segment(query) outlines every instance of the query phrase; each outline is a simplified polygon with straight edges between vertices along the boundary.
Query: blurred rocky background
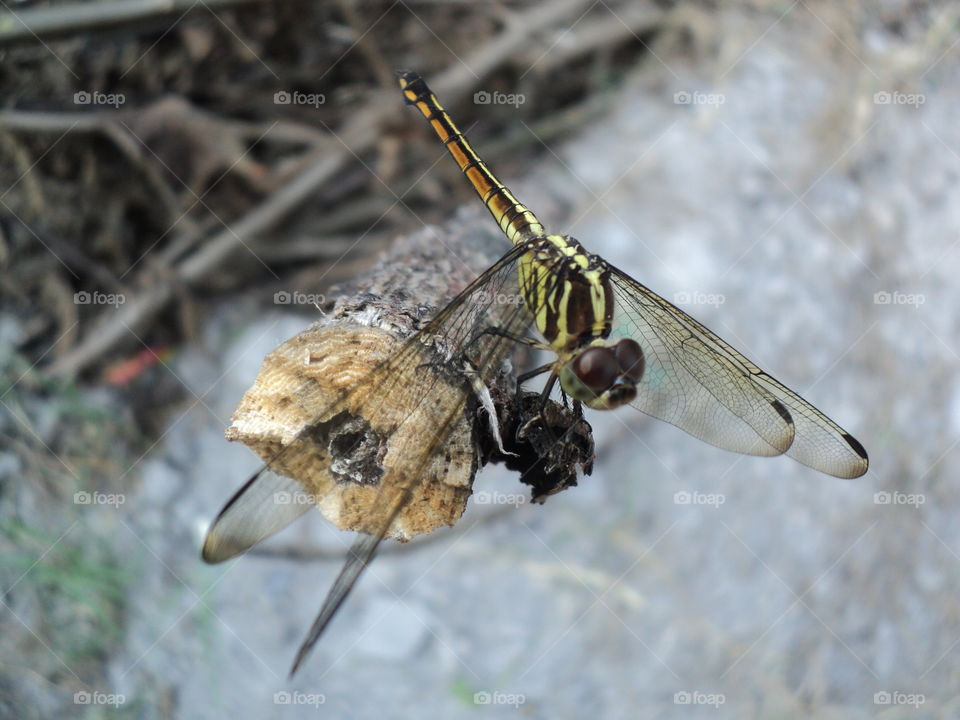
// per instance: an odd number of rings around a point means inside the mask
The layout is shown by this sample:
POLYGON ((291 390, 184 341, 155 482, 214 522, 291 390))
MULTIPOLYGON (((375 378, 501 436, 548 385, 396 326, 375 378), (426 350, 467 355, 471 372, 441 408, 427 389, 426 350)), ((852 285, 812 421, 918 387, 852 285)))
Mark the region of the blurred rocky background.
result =
POLYGON ((960 499, 953 467, 960 437, 960 253, 960 5, 946 1, 552 2, 139 2, 9 2, 0 16, 0 718, 33 718, 491 717, 560 718, 956 718, 960 713, 960 499), (539 507, 506 469, 489 467, 477 478, 472 506, 457 527, 382 552, 300 674, 289 682, 286 670, 352 539, 311 514, 253 554, 224 566, 203 566, 198 550, 205 526, 258 462, 248 449, 224 442, 222 429, 265 354, 314 319, 331 285, 360 274, 392 239, 434 223, 491 222, 419 116, 403 105, 391 74, 397 66, 421 71, 493 169, 556 231, 567 232, 702 321, 850 430, 871 452, 871 471, 854 482, 824 477, 785 458, 749 459, 720 451, 630 409, 589 415, 599 447, 594 474, 539 507))

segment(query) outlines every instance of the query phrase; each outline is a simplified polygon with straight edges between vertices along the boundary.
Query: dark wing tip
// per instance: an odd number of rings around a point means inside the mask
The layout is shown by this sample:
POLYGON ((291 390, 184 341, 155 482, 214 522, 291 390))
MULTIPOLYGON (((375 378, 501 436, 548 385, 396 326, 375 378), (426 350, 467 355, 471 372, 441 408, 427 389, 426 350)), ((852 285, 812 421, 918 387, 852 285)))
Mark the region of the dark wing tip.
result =
POLYGON ((869 465, 869 460, 867 452, 861 443, 848 433, 844 433, 842 436, 849 446, 862 460, 862 466, 858 467, 856 474, 850 475, 850 478, 860 477, 867 472, 869 465))
POLYGON ((782 454, 788 452, 791 446, 793 446, 797 430, 795 421, 787 406, 780 399, 772 399, 770 404, 786 425, 788 433, 785 444, 777 444, 771 443, 769 439, 757 433, 763 440, 776 449, 782 454))
POLYGON ((224 548, 216 541, 209 532, 205 538, 201 553, 201 558, 205 563, 212 564, 218 564, 234 556, 235 553, 226 552, 224 548))
POLYGON ((308 646, 304 643, 299 649, 288 675, 288 680, 293 678, 298 671, 303 661, 308 654, 312 646, 308 646))
POLYGON ((785 405, 779 400, 773 400, 771 404, 784 421, 790 425, 794 425, 795 423, 791 414, 785 405))
POLYGON ((231 559, 239 555, 250 547, 250 545, 239 542, 236 536, 223 527, 223 523, 219 522, 223 516, 223 511, 208 530, 201 551, 201 559, 207 564, 218 564, 231 559))
POLYGON ((866 451, 862 444, 849 434, 848 433, 844 433, 843 437, 858 456, 865 461, 868 461, 868 456, 866 451))
POLYGON ((235 556, 239 551, 230 547, 224 542, 226 534, 221 525, 221 521, 229 510, 235 503, 244 490, 250 486, 248 482, 235 496, 230 499, 207 530, 201 551, 201 559, 207 564, 217 564, 225 561, 235 556))
POLYGON ((201 558, 205 563, 212 564, 216 564, 218 560, 214 551, 210 546, 209 535, 205 540, 201 552, 201 558))
MULTIPOLYGON (((352 586, 343 591, 338 597, 328 597, 304 640, 299 647, 289 674, 289 679, 294 676, 314 646, 318 641, 349 592, 352 586)), ((336 583, 330 594, 336 593, 337 587, 336 583)))
POLYGON ((362 535, 355 540, 349 551, 347 559, 338 576, 326 597, 320 611, 298 651, 290 672, 290 678, 296 673, 303 661, 320 638, 352 590, 359 577, 371 561, 383 537, 409 498, 409 493, 406 492, 400 496, 377 534, 373 535, 362 535))

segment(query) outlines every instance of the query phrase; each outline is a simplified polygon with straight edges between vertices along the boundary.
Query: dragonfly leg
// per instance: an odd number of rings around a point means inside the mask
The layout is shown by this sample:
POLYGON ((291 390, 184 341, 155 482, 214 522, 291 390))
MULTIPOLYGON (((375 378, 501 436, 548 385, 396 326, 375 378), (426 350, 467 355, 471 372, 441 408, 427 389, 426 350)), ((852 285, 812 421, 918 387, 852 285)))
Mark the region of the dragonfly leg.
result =
POLYGON ((582 403, 578 400, 573 400, 573 410, 578 421, 579 420, 583 420, 584 417, 583 412, 583 407, 582 403))
MULTIPOLYGON (((523 405, 522 401, 523 393, 522 387, 525 382, 551 369, 554 364, 548 363, 522 374, 517 377, 516 388, 514 395, 514 413, 517 418, 521 418, 523 414, 523 405)), ((518 442, 520 438, 519 435, 526 423, 518 423, 516 429, 515 435, 518 442)), ((539 403, 538 415, 542 415, 542 410, 545 400, 542 394, 539 403)))
POLYGON ((552 443, 560 440, 553 435, 545 410, 552 390, 558 379, 557 373, 553 369, 555 364, 549 363, 518 376, 517 383, 516 400, 518 417, 522 415, 521 394, 522 383, 549 370, 552 371, 540 395, 535 414, 522 424, 518 424, 517 431, 517 438, 520 439, 520 433, 533 422, 539 420, 546 432, 550 434, 552 443))
POLYGON ((510 340, 516 343, 520 343, 541 350, 550 350, 550 346, 536 339, 515 334, 496 326, 489 326, 475 335, 468 341, 464 345, 462 351, 465 354, 468 349, 475 343, 485 336, 490 335, 502 337, 510 340))
POLYGON ((518 390, 519 392, 519 387, 527 381, 552 369, 555 363, 550 362, 529 371, 518 376, 517 379, 518 390))

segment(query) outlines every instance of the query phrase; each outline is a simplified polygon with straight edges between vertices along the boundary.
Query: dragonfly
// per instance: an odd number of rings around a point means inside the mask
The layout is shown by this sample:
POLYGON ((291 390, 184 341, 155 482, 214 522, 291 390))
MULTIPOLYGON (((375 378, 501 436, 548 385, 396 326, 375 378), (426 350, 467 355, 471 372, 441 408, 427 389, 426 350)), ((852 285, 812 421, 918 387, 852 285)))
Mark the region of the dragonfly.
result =
MULTIPOLYGON (((868 471, 868 455, 861 443, 815 407, 760 368, 694 318, 568 236, 553 233, 494 176, 418 73, 398 70, 398 82, 405 101, 421 112, 510 243, 511 248, 362 380, 343 390, 321 414, 325 420, 348 408, 374 417, 395 400, 430 413, 429 428, 408 456, 387 468, 366 533, 359 535, 296 656, 290 675, 295 673, 327 627, 413 495, 427 466, 442 454, 452 426, 470 399, 500 370, 503 359, 520 344, 548 352, 552 360, 517 377, 517 393, 529 379, 547 374, 540 400, 545 402, 557 385, 578 409, 611 410, 628 405, 720 448, 753 456, 785 455, 819 472, 842 478, 856 478, 868 471), (455 367, 463 380, 444 383, 422 369, 429 361, 455 367), (508 309, 494 308, 495 299, 514 287, 521 300, 508 309), (431 402, 442 383, 448 401, 431 402)), ((278 489, 298 488, 297 481, 269 471, 279 464, 276 456, 259 469, 226 505, 211 526, 204 544, 203 559, 215 563, 235 556, 285 526, 308 508, 272 505, 268 499, 278 489)), ((320 421, 306 425, 298 437, 309 434, 320 421)))

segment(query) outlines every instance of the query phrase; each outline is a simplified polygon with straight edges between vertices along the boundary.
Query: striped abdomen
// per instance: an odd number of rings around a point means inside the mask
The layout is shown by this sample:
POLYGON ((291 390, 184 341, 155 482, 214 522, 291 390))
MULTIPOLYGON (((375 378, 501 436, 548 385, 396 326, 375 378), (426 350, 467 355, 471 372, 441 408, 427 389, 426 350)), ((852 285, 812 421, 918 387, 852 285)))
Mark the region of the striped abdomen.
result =
POLYGON ((492 173, 474 151, 418 73, 400 72, 398 76, 403 93, 407 101, 417 107, 433 128, 496 221, 512 243, 516 244, 526 239, 544 234, 544 228, 535 215, 519 202, 516 198, 492 173))

